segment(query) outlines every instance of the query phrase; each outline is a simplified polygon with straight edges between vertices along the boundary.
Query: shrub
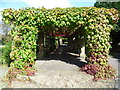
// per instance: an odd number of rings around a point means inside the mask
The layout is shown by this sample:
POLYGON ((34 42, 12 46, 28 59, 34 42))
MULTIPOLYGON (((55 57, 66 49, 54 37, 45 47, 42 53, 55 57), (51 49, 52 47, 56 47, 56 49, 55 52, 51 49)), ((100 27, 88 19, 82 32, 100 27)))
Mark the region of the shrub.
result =
POLYGON ((10 55, 9 55, 11 51, 11 45, 12 41, 7 42, 5 45, 6 46, 2 48, 2 59, 1 57, 2 61, 1 59, 0 63, 10 65, 11 62, 10 55))
POLYGON ((87 64, 89 65, 86 64, 85 66, 81 68, 81 70, 86 72, 86 73, 94 76, 94 79, 92 80, 96 81, 102 79, 106 79, 113 78, 117 75, 115 75, 115 70, 111 67, 113 66, 107 65, 102 65, 102 66, 98 64, 87 64))

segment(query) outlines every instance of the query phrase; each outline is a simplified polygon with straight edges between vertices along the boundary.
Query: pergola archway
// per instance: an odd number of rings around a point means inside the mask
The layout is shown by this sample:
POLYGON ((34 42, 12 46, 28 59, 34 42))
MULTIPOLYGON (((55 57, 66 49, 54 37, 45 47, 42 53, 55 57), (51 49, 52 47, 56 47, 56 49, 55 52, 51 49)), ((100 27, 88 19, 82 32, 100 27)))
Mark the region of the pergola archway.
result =
POLYGON ((85 42, 84 33, 86 33, 82 30, 78 31, 80 32, 75 32, 70 35, 68 33, 66 34, 61 34, 57 33, 53 34, 49 33, 51 34, 44 34, 40 32, 39 31, 38 35, 37 46, 38 44, 37 49, 37 59, 41 59, 47 55, 51 53, 53 54, 55 51, 59 49, 59 46, 65 46, 68 52, 72 52, 71 51, 74 53, 78 54, 81 58, 85 59, 85 42))
POLYGON ((87 49, 86 55, 86 59, 88 63, 86 66, 81 69, 83 70, 90 74, 95 76, 95 79, 102 78, 110 78, 115 76, 114 69, 113 71, 112 67, 107 64, 110 45, 109 40, 110 31, 113 29, 113 25, 117 22, 118 18, 118 12, 114 9, 97 8, 93 7, 83 7, 81 8, 57 8, 49 9, 41 8, 43 9, 35 8, 28 8, 16 10, 10 9, 5 9, 2 14, 3 16, 3 20, 7 23, 12 24, 10 25, 14 28, 9 33, 13 38, 12 46, 12 50, 10 54, 10 58, 14 61, 11 63, 11 67, 24 70, 34 65, 36 57, 36 44, 38 36, 38 32, 39 32, 43 35, 47 34, 56 35, 56 34, 61 35, 71 35, 75 33, 80 33, 80 31, 82 31, 85 39, 86 51, 87 49))

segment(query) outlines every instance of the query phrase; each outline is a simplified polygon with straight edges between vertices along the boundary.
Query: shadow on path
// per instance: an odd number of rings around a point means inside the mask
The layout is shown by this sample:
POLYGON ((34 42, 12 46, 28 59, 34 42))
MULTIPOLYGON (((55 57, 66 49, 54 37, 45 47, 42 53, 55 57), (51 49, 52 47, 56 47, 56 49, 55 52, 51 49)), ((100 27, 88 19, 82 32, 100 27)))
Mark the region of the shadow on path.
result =
POLYGON ((69 53, 71 52, 68 52, 67 46, 61 46, 55 50, 54 53, 44 56, 41 60, 47 61, 52 60, 57 60, 65 62, 71 64, 78 65, 76 66, 81 67, 86 64, 85 62, 80 60, 79 58, 80 58, 77 54, 73 54, 73 55, 69 53))
POLYGON ((110 54, 112 57, 117 59, 119 63, 120 61, 120 50, 114 50, 116 51, 111 51, 110 54))

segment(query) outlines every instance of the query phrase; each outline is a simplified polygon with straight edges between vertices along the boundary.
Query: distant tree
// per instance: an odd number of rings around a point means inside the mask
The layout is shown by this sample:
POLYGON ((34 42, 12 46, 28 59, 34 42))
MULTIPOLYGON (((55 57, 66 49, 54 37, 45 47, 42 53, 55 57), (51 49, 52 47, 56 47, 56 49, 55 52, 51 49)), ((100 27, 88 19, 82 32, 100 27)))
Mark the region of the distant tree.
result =
POLYGON ((104 7, 109 9, 110 8, 114 8, 118 10, 119 12, 120 10, 120 1, 118 2, 97 2, 93 5, 96 7, 97 7, 101 8, 104 7))
POLYGON ((9 30, 10 32, 11 28, 10 25, 6 24, 2 21, 0 21, 0 32, 3 34, 7 34, 9 30))
POLYGON ((11 39, 11 38, 8 34, 8 33, 11 29, 10 25, 6 24, 2 21, 0 21, 0 40, 2 40, 2 44, 6 44, 5 43, 10 41, 11 39))

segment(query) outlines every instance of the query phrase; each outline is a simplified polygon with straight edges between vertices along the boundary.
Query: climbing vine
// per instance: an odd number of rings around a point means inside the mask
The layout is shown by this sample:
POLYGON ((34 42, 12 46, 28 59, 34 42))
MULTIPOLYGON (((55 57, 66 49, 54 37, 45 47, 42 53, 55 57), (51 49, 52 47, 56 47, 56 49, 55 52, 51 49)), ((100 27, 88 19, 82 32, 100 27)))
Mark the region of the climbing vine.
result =
POLYGON ((109 46, 110 48, 109 39, 110 32, 113 28, 113 26, 118 20, 118 11, 114 9, 110 9, 91 7, 84 7, 80 8, 56 8, 50 9, 40 8, 42 9, 36 8, 28 8, 16 10, 12 9, 5 9, 2 13, 3 17, 3 21, 10 24, 13 28, 9 33, 13 38, 12 46, 12 50, 10 54, 10 58, 14 61, 11 63, 11 67, 24 70, 25 68, 30 67, 34 65, 34 61, 36 58, 36 46, 37 36, 38 32, 42 32, 43 34, 56 35, 71 35, 75 33, 79 32, 81 27, 84 29, 85 35, 87 53, 86 58, 88 65, 82 68, 82 70, 83 70, 89 73, 89 74, 95 72, 94 75, 97 78, 106 78, 113 77, 114 75, 114 70, 107 64, 108 60, 109 46), (92 69, 89 68, 94 67, 95 65, 96 69, 99 67, 100 69, 96 70, 96 71, 92 69))
MULTIPOLYGON (((120 49, 119 42, 120 44, 120 40, 118 39, 120 35, 120 19, 118 21, 114 26, 115 27, 113 32, 112 30, 110 37, 111 37, 112 44, 111 42, 112 49, 109 51, 113 50, 111 51, 113 52, 120 49)), ((103 8, 103 7, 108 9, 113 8, 117 9, 119 11, 119 15, 120 13, 120 1, 116 2, 96 2, 94 5, 94 6, 99 8, 103 8)), ((120 17, 120 15, 118 16, 120 17)))
POLYGON ((23 25, 16 27, 16 29, 9 32, 10 36, 11 34, 13 38, 12 46, 12 50, 10 54, 10 58, 15 62, 13 63, 10 64, 13 65, 15 68, 22 69, 26 68, 34 64, 34 60, 36 59, 36 46, 37 34, 38 30, 34 27, 30 27, 26 25, 21 26, 23 25))
MULTIPOLYGON (((94 5, 94 6, 99 8, 103 8, 103 7, 108 9, 113 8, 117 9, 119 12, 120 14, 120 1, 118 2, 96 2, 94 5)), ((120 18, 115 26, 115 30, 116 32, 120 31, 120 18)))

